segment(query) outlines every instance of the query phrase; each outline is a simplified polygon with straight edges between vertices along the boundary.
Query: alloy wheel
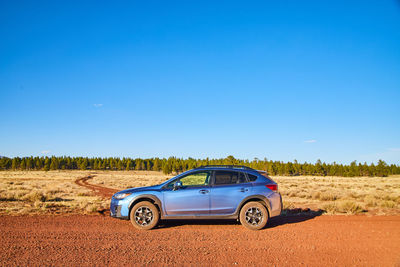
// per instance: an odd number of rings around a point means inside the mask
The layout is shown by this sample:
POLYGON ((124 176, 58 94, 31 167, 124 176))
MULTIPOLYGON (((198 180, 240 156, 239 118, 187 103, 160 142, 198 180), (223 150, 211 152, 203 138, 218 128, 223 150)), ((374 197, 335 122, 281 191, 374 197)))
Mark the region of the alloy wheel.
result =
POLYGON ((251 225, 256 226, 262 223, 264 217, 262 211, 257 207, 251 207, 246 210, 245 215, 246 222, 251 225))
POLYGON ((145 206, 142 206, 135 210, 135 220, 138 225, 142 226, 146 226, 152 222, 153 218, 153 214, 150 208, 145 206))

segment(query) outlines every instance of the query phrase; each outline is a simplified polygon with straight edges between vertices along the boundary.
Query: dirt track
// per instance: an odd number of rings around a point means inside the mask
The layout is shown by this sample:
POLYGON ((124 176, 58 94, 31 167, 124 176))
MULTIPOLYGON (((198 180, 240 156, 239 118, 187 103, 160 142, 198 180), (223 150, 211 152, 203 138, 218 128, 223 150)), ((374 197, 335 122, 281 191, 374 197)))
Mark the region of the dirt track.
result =
MULTIPOLYGON (((260 231, 249 231, 235 222, 217 221, 193 222, 175 222, 161 223, 160 227, 151 231, 139 231, 134 229, 129 222, 98 215, 87 216, 83 215, 71 216, 0 216, 0 266, 17 265, 61 265, 65 266, 78 265, 203 265, 249 265, 266 266, 270 265, 289 266, 297 265, 362 266, 400 266, 400 216, 387 216, 377 217, 357 216, 281 217, 271 220, 267 229, 260 231)), ((96 185, 92 185, 87 182, 92 176, 77 179, 76 184, 92 189, 95 193, 105 197, 111 196, 115 190, 96 185)))
POLYGON ((89 184, 87 181, 90 179, 91 179, 95 176, 93 175, 88 175, 90 176, 83 177, 76 180, 75 182, 77 185, 85 187, 92 190, 95 194, 104 198, 111 198, 113 194, 117 192, 117 190, 105 187, 98 185, 89 184))
POLYGON ((0 265, 7 265, 130 265, 136 264, 211 265, 221 264, 228 265, 299 265, 297 264, 339 266, 343 265, 400 266, 400 217, 332 216, 322 216, 307 220, 305 217, 288 217, 271 221, 269 228, 261 231, 250 231, 233 222, 182 222, 168 223, 157 229, 150 231, 137 231, 126 221, 117 220, 106 216, 94 216, 76 215, 72 216, 0 216, 0 265))

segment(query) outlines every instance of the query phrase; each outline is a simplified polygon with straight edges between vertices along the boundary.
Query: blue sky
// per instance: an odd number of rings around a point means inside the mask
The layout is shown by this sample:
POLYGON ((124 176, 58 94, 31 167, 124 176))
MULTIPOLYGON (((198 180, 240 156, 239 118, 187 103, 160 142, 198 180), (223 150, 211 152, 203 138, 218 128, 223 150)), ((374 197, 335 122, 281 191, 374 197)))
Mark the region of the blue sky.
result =
POLYGON ((321 161, 348 163, 353 160, 372 162, 382 159, 390 163, 400 164, 400 2, 396 1, 187 1, 128 1, 124 2, 94 1, 1 1, 0 7, 0 110, 2 117, 0 127, 0 155, 9 156, 51 155, 143 157, 225 157, 229 155, 244 159, 263 158, 286 161, 321 161))

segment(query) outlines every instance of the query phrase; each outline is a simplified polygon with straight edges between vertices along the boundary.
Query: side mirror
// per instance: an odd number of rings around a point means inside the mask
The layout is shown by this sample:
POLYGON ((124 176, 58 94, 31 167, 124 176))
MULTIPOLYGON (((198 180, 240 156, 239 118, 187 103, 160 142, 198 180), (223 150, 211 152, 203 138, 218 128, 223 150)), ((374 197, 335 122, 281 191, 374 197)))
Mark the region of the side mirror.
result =
POLYGON ((176 181, 173 186, 173 189, 174 191, 177 190, 182 187, 182 182, 180 181, 176 181))

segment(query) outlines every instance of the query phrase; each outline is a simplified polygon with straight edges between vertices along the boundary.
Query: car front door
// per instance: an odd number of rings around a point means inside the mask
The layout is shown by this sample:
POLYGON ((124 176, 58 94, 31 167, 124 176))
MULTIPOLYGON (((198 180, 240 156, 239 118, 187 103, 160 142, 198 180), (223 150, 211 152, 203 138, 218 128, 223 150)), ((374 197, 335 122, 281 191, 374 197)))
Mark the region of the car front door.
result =
POLYGON ((252 186, 248 181, 244 173, 235 171, 217 170, 214 175, 214 182, 211 187, 211 204, 210 215, 224 215, 233 214, 238 206, 242 200, 251 194, 252 186))
POLYGON ((164 209, 167 216, 203 215, 209 215, 210 207, 210 187, 209 183, 211 176, 211 171, 197 171, 189 174, 174 181, 167 185, 163 192, 163 199, 164 209), (179 180, 182 184, 181 187, 174 190, 174 183, 179 180))

